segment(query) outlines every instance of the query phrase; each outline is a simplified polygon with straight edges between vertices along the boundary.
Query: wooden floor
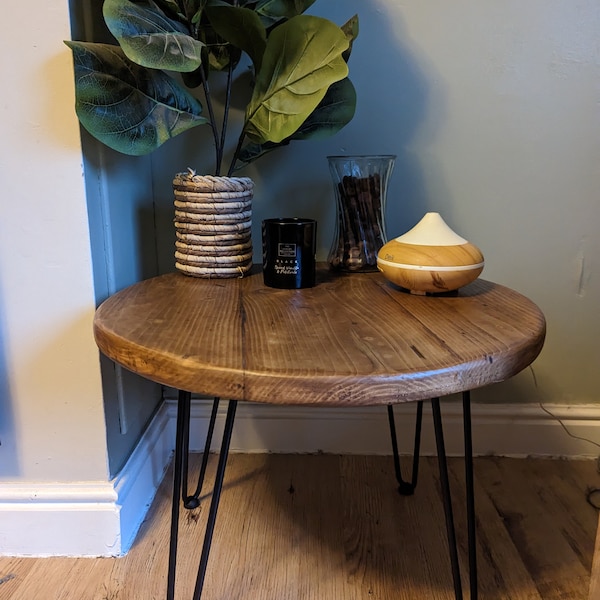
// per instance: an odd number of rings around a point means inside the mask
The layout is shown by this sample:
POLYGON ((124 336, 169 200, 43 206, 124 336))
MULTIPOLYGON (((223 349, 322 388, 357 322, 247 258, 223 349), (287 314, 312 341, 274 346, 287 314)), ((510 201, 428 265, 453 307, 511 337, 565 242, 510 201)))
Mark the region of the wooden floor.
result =
MULTIPOLYGON (((402 498, 396 491, 391 458, 325 455, 231 455, 202 600, 450 600, 454 597, 446 546, 443 511, 437 490, 437 464, 435 458, 422 459, 419 484, 415 496, 402 498)), ((598 514, 585 500, 586 488, 600 486, 595 462, 480 458, 475 461, 480 599, 485 600, 586 600, 598 514)), ((116 559, 22 559, 0 558, 0 600, 148 600, 165 599, 170 493, 167 477, 129 555, 116 559)), ((177 599, 191 599, 208 502, 195 511, 184 511, 181 521, 181 557, 179 565, 177 599)), ((466 544, 462 460, 452 459, 449 463, 462 564, 466 564, 466 544)), ((465 598, 469 597, 465 579, 465 598)))

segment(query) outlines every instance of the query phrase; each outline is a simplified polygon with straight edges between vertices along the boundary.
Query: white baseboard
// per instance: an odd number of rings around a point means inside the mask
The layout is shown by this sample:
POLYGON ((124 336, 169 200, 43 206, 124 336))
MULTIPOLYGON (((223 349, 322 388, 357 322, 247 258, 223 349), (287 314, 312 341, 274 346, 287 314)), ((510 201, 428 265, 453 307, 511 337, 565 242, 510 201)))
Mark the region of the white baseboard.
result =
POLYGON ((45 482, 3 483, 0 487, 0 556, 120 556, 128 551, 153 499, 171 458, 175 431, 174 421, 169 418, 167 407, 162 405, 149 427, 119 475, 111 481, 51 484, 45 482))
MULTIPOLYGON (((246 452, 372 454, 391 454, 391 448, 386 407, 329 408, 305 406, 289 406, 247 403, 239 403, 231 445, 231 452, 246 452)), ((600 405, 549 405, 545 407, 553 416, 544 411, 538 404, 480 404, 472 403, 473 448, 475 456, 494 455, 516 457, 536 456, 542 457, 594 458, 600 455, 600 438, 600 405)), ((463 456, 463 435, 462 402, 450 400, 441 403, 447 454, 451 456, 463 456)), ((413 445, 416 403, 395 406, 394 410, 400 453, 411 454, 413 445)), ((208 400, 199 399, 192 402, 190 448, 194 451, 202 451, 212 402, 208 400)), ((436 455, 430 404, 426 401, 424 408, 421 453, 425 455, 436 455)), ((212 450, 217 450, 226 411, 226 402, 221 402, 212 450)), ((170 417, 174 420, 176 403, 171 398, 167 403, 170 417)))
POLYGON ((55 485, 44 483, 28 483, 21 485, 4 483, 0 492, 0 556, 95 556, 112 554, 112 547, 118 544, 120 521, 115 492, 110 482, 90 482, 55 485))
POLYGON ((126 553, 133 543, 139 528, 144 519, 152 501, 170 463, 173 453, 176 427, 175 420, 171 418, 167 406, 163 402, 125 466, 111 483, 117 495, 117 504, 120 510, 120 528, 118 550, 110 555, 121 555, 126 553))
MULTIPOLYGON (((60 484, 34 483, 15 484, 5 483, 0 487, 0 556, 120 556, 128 551, 168 466, 174 446, 176 403, 170 398, 160 408, 126 465, 113 481, 60 484)), ((239 403, 231 446, 231 452, 250 452, 370 454, 392 454, 385 407, 326 408, 239 403)), ((547 405, 552 417, 538 405, 498 405, 472 404, 472 418, 474 455, 482 455, 596 458, 600 453, 600 448, 593 443, 600 443, 600 405, 575 406, 547 405)), ((451 401, 442 403, 447 455, 463 455, 461 403, 451 401)), ((212 404, 210 400, 196 399, 192 404, 190 450, 202 451, 212 404)), ((415 404, 394 407, 400 453, 411 454, 413 444, 415 404)), ((435 455, 435 449, 430 406, 425 403, 421 451, 423 455, 435 455)), ((212 449, 217 451, 223 426, 226 402, 221 403, 212 449)))

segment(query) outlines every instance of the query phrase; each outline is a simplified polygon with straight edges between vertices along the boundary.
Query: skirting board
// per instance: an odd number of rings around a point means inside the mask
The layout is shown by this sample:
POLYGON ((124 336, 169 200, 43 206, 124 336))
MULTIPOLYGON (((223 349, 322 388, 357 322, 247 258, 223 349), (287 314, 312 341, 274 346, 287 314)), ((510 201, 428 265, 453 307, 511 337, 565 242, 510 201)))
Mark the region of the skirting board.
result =
MULTIPOLYGON (((231 452, 319 453, 360 454, 391 454, 391 447, 386 407, 329 408, 306 406, 288 406, 267 404, 239 403, 231 445, 231 452)), ((493 455, 513 457, 545 457, 596 458, 600 453, 600 425, 600 405, 545 405, 545 410, 538 404, 480 404, 472 403, 473 452, 477 456, 493 455)), ((462 404, 459 397, 441 403, 447 455, 452 456, 463 456, 463 433, 462 404)), ((413 445, 416 403, 395 405, 394 410, 399 449, 402 454, 411 454, 413 445)), ((191 451, 202 451, 212 404, 211 400, 197 399, 192 401, 190 447, 191 451)), ((421 453, 425 455, 436 455, 430 404, 425 401, 424 408, 421 453)), ((222 400, 212 447, 213 452, 218 450, 227 403, 222 400)), ((176 401, 170 398, 166 402, 171 420, 176 418, 176 401)))
POLYGON ((15 484, 7 482, 0 485, 0 556, 121 556, 129 550, 159 486, 171 459, 174 444, 175 426, 166 405, 162 405, 123 469, 116 478, 111 481, 62 483, 30 482, 15 484))
MULTIPOLYGON (((128 551, 170 462, 174 446, 176 402, 169 398, 160 408, 121 473, 112 481, 65 484, 29 483, 0 485, 0 556, 120 556, 128 551)), ((386 408, 323 408, 239 403, 231 446, 231 452, 250 452, 370 454, 391 454, 386 408)), ((597 458, 600 449, 588 440, 600 444, 600 406, 545 406, 555 416, 551 416, 538 405, 494 405, 472 404, 472 416, 474 455, 483 455, 597 458)), ((443 402, 442 407, 446 448, 448 455, 463 455, 461 402, 443 402)), ((192 404, 190 450, 202 452, 212 401, 205 399, 195 399, 192 404)), ((415 404, 396 406, 394 410, 400 453, 411 454, 413 444, 415 404)), ((422 455, 435 455, 435 448, 430 407, 427 402, 424 409, 422 455)), ((226 406, 224 400, 220 408, 212 449, 218 450, 226 406)))

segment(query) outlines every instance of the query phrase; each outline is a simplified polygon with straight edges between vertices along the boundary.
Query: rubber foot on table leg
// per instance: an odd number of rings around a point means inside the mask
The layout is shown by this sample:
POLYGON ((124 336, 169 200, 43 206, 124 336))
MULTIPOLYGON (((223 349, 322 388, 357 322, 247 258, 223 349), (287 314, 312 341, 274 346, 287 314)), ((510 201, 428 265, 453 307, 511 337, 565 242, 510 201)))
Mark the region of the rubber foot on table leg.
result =
POLYGON ((194 509, 199 507, 200 503, 199 499, 193 496, 191 496, 184 499, 184 507, 187 509, 194 509))
POLYGON ((398 492, 402 495, 409 496, 414 494, 415 488, 411 483, 406 482, 402 482, 399 486, 398 488, 398 492))

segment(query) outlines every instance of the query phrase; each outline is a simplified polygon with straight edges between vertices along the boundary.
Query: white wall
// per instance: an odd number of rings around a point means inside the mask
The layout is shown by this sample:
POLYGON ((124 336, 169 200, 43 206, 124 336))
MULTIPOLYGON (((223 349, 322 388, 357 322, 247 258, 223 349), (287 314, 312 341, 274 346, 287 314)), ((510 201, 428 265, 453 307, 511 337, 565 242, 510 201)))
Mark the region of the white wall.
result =
POLYGON ((73 112, 73 82, 71 58, 62 43, 70 34, 67 4, 37 1, 12 7, 14 22, 29 23, 26 34, 20 27, 6 27, 1 38, 3 88, 0 116, 2 135, 0 154, 1 215, 0 224, 0 324, 3 364, 0 368, 4 381, 0 403, 3 416, 0 452, 0 477, 46 481, 70 481, 103 479, 107 476, 102 404, 97 351, 90 330, 94 310, 88 227, 78 123, 73 112))
MULTIPOLYGON (((57 548, 66 549, 74 523, 57 507, 60 499, 79 502, 76 511, 88 502, 111 502, 111 488, 106 486, 108 479, 105 432, 98 355, 91 332, 94 305, 87 217, 78 124, 73 112, 73 80, 71 59, 61 41, 69 37, 69 20, 67 4, 37 0, 11 6, 12 23, 27 23, 26 31, 21 27, 5 27, 0 40, 1 69, 4 83, 0 108, 0 209, 0 552, 15 550, 50 552, 57 548)), ((99 523, 108 529, 108 521, 96 518, 99 523)))

